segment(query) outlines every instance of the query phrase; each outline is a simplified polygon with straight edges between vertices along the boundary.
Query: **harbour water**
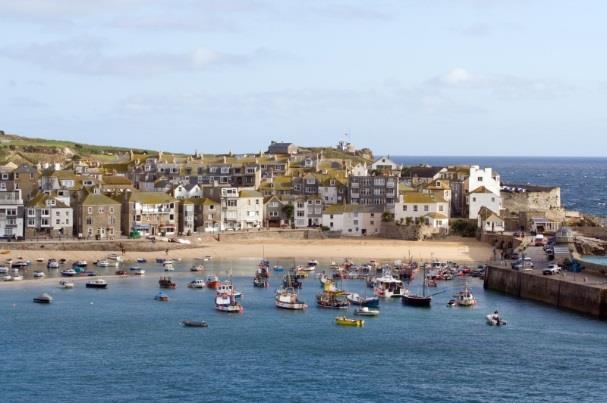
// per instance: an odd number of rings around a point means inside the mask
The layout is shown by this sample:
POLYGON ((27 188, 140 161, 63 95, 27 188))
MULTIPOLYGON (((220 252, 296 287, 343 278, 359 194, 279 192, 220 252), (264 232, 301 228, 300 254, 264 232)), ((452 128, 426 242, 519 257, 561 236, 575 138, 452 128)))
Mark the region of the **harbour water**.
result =
POLYGON ((435 166, 442 166, 462 164, 475 164, 484 167, 491 167, 500 174, 503 183, 514 184, 529 184, 549 186, 560 186, 563 205, 569 209, 607 217, 607 188, 605 184, 607 177, 607 158, 536 157, 474 157, 418 156, 414 157, 404 156, 395 156, 394 160, 399 163, 408 165, 427 164, 435 166))
MULTIPOLYGON (((399 300, 381 301, 381 316, 367 319, 364 328, 338 327, 333 321, 340 311, 318 309, 313 298, 320 289, 318 280, 310 275, 299 295, 311 306, 304 313, 276 310, 273 301, 274 290, 280 283, 282 273, 272 273, 270 289, 256 289, 251 282, 257 259, 208 262, 205 274, 188 272, 192 262, 177 263, 175 273, 163 273, 159 265, 152 263, 141 265, 148 271, 144 277, 110 278, 108 290, 86 289, 78 279, 73 290, 58 289, 56 279, 0 285, 0 385, 1 401, 215 401, 375 401, 384 400, 413 401, 603 401, 607 390, 603 377, 607 345, 607 323, 483 290, 481 280, 467 279, 479 303, 473 308, 447 308, 446 303, 463 284, 461 278, 440 283, 431 309, 405 307, 399 300), (244 314, 220 314, 214 310, 212 289, 193 290, 185 287, 190 280, 215 273, 224 278, 231 269, 237 289, 243 292, 244 314), (160 275, 170 274, 177 282, 177 290, 165 290, 171 299, 168 303, 154 301, 160 275), (487 326, 483 316, 498 308, 509 324, 501 328, 487 326), (31 303, 33 297, 42 292, 50 292, 56 300, 48 306, 31 303), (185 319, 207 320, 209 328, 182 328, 178 322, 185 319)), ((340 285, 347 290, 365 293, 364 281, 346 280, 340 285)), ((271 261, 289 268, 293 261, 271 261)), ((329 262, 321 262, 320 271, 329 262)))

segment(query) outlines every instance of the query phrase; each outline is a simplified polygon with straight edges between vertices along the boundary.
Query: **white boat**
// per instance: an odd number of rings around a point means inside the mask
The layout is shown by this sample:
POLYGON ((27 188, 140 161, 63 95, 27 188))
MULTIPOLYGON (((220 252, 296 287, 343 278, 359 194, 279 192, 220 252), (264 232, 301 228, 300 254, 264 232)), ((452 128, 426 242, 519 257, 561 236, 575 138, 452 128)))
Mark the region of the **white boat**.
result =
POLYGON ((45 277, 45 273, 40 271, 36 271, 33 273, 33 277, 36 278, 43 278, 45 277))
POLYGON ((496 312, 486 315, 486 320, 488 325, 493 326, 503 326, 507 324, 507 322, 501 318, 497 310, 496 312))
POLYGON ((137 266, 133 266, 132 268, 131 266, 129 270, 135 275, 143 275, 145 274, 145 270, 137 266))
POLYGON ((192 280, 188 285, 189 288, 195 288, 199 289, 204 288, 206 287, 206 283, 204 280, 196 279, 194 280, 192 280))
POLYGON ((9 272, 9 268, 5 266, 0 266, 0 274, 7 274, 9 272))
POLYGON ((60 265, 58 261, 54 259, 50 259, 47 263, 47 268, 50 269, 58 269, 60 265))
POLYGON ((197 265, 193 265, 190 269, 190 271, 195 272, 201 272, 205 270, 205 269, 204 265, 200 264, 195 264, 197 265))
POLYGON ((234 296, 234 298, 240 298, 242 295, 242 293, 236 290, 230 280, 226 280, 228 281, 223 282, 216 288, 217 292, 217 294, 230 294, 234 296))
POLYGON ((2 280, 5 281, 12 281, 12 276, 10 275, 4 275, 3 277, 2 275, 2 280))
POLYGON ((277 291, 275 297, 275 304, 278 308, 292 310, 302 310, 307 309, 308 305, 298 299, 298 295, 294 288, 290 287, 288 288, 282 288, 277 291))
POLYGON ((318 265, 320 263, 316 260, 311 260, 309 261, 308 261, 307 265, 305 268, 301 268, 301 270, 306 271, 314 271, 318 265))
POLYGON ((355 310, 355 315, 362 316, 378 316, 380 312, 378 309, 371 309, 367 307, 362 307, 360 308, 355 310))
POLYGON ((74 269, 70 268, 69 268, 62 271, 61 274, 63 276, 71 277, 76 275, 77 273, 74 269))
POLYGON ((12 277, 12 281, 20 281, 24 279, 25 278, 21 275, 17 275, 12 277))
POLYGON ((404 286, 402 281, 393 277, 391 274, 385 274, 375 279, 374 294, 379 297, 386 298, 401 298, 402 296, 407 294, 407 290, 404 286))
POLYGON ((455 296, 455 302, 458 306, 462 306, 467 307, 475 305, 477 301, 473 295, 468 287, 466 286, 463 291, 461 291, 457 294, 455 296))
POLYGON ((59 283, 60 287, 66 289, 70 289, 74 288, 74 283, 69 281, 64 280, 60 280, 59 283))
POLYGON ((107 288, 108 284, 104 279, 96 279, 86 282, 86 288, 98 288, 103 289, 107 288))
POLYGON ((217 293, 215 300, 216 309, 219 311, 229 313, 239 313, 243 312, 243 308, 237 300, 235 296, 231 294, 221 293, 217 293))
POLYGON ((165 273, 166 272, 170 272, 175 271, 175 270, 174 266, 172 262, 165 262, 163 265, 165 273))
POLYGON ((109 260, 113 260, 117 262, 121 262, 123 261, 123 257, 120 255, 115 254, 111 254, 107 256, 108 261, 109 260))
POLYGON ((99 267, 108 267, 110 266, 110 262, 108 260, 102 259, 104 260, 100 260, 95 264, 99 267))
POLYGON ((87 267, 88 263, 86 260, 79 260, 74 263, 74 266, 83 267, 87 267))

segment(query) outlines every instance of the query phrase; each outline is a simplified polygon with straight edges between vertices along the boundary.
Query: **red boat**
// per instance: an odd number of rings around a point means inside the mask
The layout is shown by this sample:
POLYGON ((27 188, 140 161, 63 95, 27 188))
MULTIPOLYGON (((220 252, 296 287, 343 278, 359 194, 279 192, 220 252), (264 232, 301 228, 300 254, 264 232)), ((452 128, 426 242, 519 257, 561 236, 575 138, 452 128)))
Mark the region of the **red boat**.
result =
POLYGON ((218 277, 213 275, 211 275, 207 277, 207 279, 206 284, 208 288, 215 289, 217 289, 220 285, 221 283, 218 277))

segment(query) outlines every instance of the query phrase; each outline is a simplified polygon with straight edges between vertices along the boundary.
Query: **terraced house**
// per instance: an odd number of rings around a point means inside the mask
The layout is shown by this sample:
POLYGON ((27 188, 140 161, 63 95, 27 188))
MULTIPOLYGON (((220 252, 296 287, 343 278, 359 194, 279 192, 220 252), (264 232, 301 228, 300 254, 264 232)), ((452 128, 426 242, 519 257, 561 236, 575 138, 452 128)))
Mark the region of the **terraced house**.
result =
POLYGON ((23 238, 24 232, 23 220, 24 206, 21 194, 21 189, 9 191, 0 191, 0 238, 7 239, 19 239, 23 238))
POLYGON ((76 227, 76 231, 79 238, 104 240, 105 239, 113 239, 120 235, 121 225, 121 203, 109 197, 99 193, 90 193, 86 192, 82 200, 76 202, 74 208, 76 227))
POLYGON ((395 208, 395 222, 402 224, 422 224, 436 229, 436 232, 448 230, 449 226, 449 219, 448 215, 449 203, 439 195, 414 191, 408 191, 401 194, 395 208))
POLYGON ((74 224, 72 207, 66 204, 64 200, 53 195, 40 193, 34 197, 31 201, 27 202, 25 208, 25 238, 42 237, 49 237, 53 238, 62 237, 69 237, 73 236, 73 228, 74 224))
POLYGON ((221 201, 221 217, 222 221, 221 226, 221 230, 242 230, 260 228, 263 226, 264 214, 264 208, 263 197, 260 192, 251 190, 242 190, 240 191, 236 188, 222 188, 221 201))
POLYGON ((386 211, 393 211, 395 202, 397 201, 398 187, 398 179, 394 176, 349 176, 349 201, 351 204, 368 205, 378 205, 383 206, 386 211))
POLYGON ((154 235, 165 236, 177 234, 178 228, 178 207, 177 200, 168 194, 160 192, 130 192, 125 195, 123 206, 123 220, 122 229, 125 234, 129 234, 134 231, 138 232, 142 235, 154 235))

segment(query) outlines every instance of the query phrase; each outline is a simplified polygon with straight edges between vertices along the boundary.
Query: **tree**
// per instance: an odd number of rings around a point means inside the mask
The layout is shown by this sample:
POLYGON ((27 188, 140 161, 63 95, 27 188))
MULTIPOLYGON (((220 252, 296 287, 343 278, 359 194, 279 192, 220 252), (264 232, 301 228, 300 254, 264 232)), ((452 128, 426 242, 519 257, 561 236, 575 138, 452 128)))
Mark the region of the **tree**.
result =
POLYGON ((294 206, 291 204, 287 204, 282 207, 282 211, 285 215, 290 223, 293 218, 294 212, 294 206))

